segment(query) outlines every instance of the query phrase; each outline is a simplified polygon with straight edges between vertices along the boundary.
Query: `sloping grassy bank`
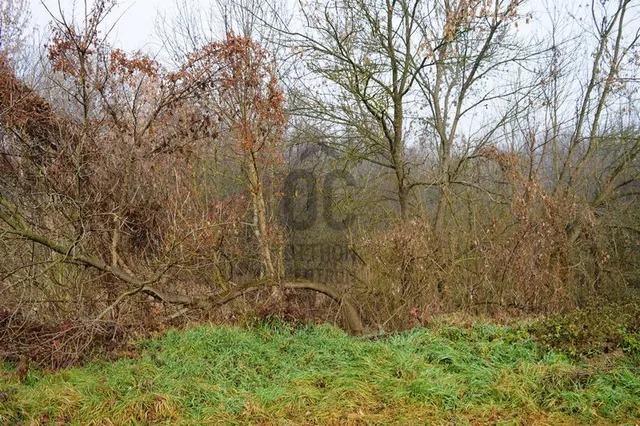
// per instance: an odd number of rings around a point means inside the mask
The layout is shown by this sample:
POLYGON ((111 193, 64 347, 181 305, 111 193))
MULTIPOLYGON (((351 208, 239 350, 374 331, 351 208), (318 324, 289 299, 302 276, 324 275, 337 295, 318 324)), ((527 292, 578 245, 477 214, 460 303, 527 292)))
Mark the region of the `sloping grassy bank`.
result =
POLYGON ((634 424, 640 420, 640 378, 637 373, 637 362, 625 356, 608 363, 586 365, 577 363, 560 354, 541 350, 522 329, 477 322, 469 327, 445 325, 423 328, 378 340, 350 337, 332 326, 309 326, 297 330, 278 322, 245 329, 236 327, 204 326, 185 331, 170 331, 166 336, 142 343, 135 357, 111 363, 97 363, 48 375, 32 372, 22 385, 6 374, 0 381, 0 424, 32 423, 111 424, 538 424, 634 424))

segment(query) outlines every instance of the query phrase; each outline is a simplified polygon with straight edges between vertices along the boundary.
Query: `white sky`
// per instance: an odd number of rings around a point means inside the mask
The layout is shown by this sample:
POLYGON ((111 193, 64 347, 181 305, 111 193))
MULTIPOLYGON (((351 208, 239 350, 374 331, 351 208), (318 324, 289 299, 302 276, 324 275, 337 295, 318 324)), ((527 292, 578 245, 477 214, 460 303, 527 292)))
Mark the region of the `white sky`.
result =
MULTIPOLYGON (((154 39, 155 25, 159 13, 167 13, 171 16, 171 11, 176 8, 174 0, 120 0, 118 5, 114 11, 108 18, 109 24, 117 23, 113 32, 109 35, 109 39, 113 45, 128 51, 137 50, 156 51, 159 46, 158 41, 154 39)), ((70 14, 75 9, 77 14, 81 14, 84 9, 84 0, 30 0, 33 23, 44 31, 51 18, 43 3, 55 14, 59 14, 58 3, 66 14, 70 14)), ((543 11, 549 6, 554 5, 563 8, 571 9, 582 3, 588 4, 590 0, 529 0, 526 5, 527 9, 543 11)), ((206 4, 211 0, 193 0, 194 7, 199 4, 206 4)), ((91 5, 94 0, 85 0, 91 5)), ((538 18, 542 17, 537 12, 538 18)))
MULTIPOLYGON (((155 23, 159 12, 169 12, 174 6, 174 0, 122 0, 108 19, 110 26, 117 22, 113 31, 108 37, 114 46, 130 51, 138 49, 156 51, 158 42, 154 40, 155 23)), ((55 14, 59 14, 58 2, 66 14, 70 14, 74 9, 74 3, 77 14, 82 14, 84 10, 84 0, 30 0, 33 24, 37 25, 41 30, 45 30, 51 18, 43 3, 55 14)), ((93 0, 88 0, 90 6, 93 0)))

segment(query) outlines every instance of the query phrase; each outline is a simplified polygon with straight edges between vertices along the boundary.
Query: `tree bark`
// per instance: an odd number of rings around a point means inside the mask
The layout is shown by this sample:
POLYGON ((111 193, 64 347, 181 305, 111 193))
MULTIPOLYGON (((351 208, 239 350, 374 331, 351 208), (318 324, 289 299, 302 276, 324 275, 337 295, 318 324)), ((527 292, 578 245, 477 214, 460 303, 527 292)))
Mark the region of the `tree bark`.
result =
POLYGON ((269 278, 276 278, 277 274, 275 269, 267 236, 268 229, 267 224, 267 211, 263 188, 258 169, 257 159, 253 150, 250 154, 248 168, 248 175, 252 199, 254 214, 254 224, 255 234, 257 238, 260 249, 262 261, 265 271, 265 276, 269 278))

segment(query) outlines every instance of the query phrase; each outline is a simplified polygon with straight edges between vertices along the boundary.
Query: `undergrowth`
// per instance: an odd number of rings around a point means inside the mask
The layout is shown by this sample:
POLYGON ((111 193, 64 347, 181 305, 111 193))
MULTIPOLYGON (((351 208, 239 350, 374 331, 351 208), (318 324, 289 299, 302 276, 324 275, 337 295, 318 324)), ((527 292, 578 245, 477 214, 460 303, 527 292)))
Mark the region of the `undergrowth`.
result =
POLYGON ((628 357, 617 358, 608 366, 580 363, 558 352, 543 350, 522 326, 500 326, 481 321, 459 326, 440 321, 430 326, 380 338, 351 338, 335 327, 325 325, 294 327, 275 321, 249 327, 203 326, 183 331, 169 331, 165 336, 143 341, 131 356, 111 363, 104 361, 51 374, 32 370, 21 384, 8 372, 0 381, 0 423, 119 424, 539 424, 636 424, 640 419, 640 378, 637 374, 637 362, 628 357))
POLYGON ((640 304, 631 302, 626 304, 601 304, 593 303, 585 308, 567 313, 550 316, 540 320, 533 324, 530 330, 535 339, 541 343, 544 347, 561 351, 574 358, 584 357, 588 358, 621 350, 630 356, 640 358, 640 304))

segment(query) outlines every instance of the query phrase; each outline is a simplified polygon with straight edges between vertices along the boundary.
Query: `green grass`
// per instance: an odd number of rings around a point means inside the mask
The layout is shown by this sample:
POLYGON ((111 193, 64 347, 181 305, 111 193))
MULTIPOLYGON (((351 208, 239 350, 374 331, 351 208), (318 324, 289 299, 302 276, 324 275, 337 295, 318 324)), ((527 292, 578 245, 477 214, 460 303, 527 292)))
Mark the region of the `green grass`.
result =
POLYGON ((640 420, 640 378, 637 373, 638 360, 622 356, 608 367, 580 364, 560 354, 541 350, 522 329, 477 322, 470 328, 440 324, 428 329, 421 328, 375 341, 364 338, 352 338, 332 326, 311 326, 295 329, 280 323, 265 324, 247 329, 239 327, 205 326, 183 331, 170 331, 165 337, 141 342, 138 357, 111 362, 97 362, 81 367, 50 374, 32 372, 22 385, 7 375, 0 381, 0 424, 38 424, 42 421, 77 424, 402 424, 637 424, 640 420))

